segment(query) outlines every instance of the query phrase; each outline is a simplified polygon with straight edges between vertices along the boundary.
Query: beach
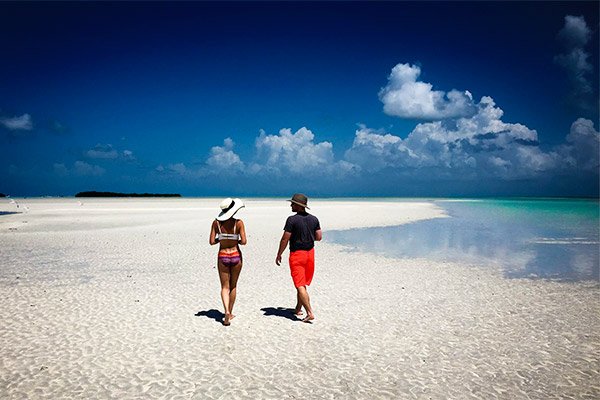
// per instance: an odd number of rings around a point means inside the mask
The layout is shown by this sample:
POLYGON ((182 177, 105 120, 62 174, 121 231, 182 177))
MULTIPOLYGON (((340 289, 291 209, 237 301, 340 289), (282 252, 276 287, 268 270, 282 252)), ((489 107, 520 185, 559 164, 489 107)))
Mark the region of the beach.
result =
POLYGON ((498 268, 430 260, 425 258, 399 259, 357 251, 347 246, 327 242, 327 231, 395 225, 448 216, 431 201, 377 201, 309 200, 310 212, 320 218, 324 240, 316 245, 316 273, 309 291, 316 318, 312 325, 295 320, 287 309, 295 305, 295 292, 286 262, 277 267, 274 262, 285 219, 292 213, 285 199, 249 199, 237 216, 245 221, 249 244, 242 247, 244 260, 231 327, 222 326, 219 278, 215 268, 217 248, 208 244, 209 229, 221 199, 96 199, 52 198, 44 199, 17 199, 19 208, 2 198, 0 212, 17 212, 0 216, 0 399, 117 398, 226 399, 600 399, 600 289, 597 282, 567 282, 527 279, 507 279, 498 268))

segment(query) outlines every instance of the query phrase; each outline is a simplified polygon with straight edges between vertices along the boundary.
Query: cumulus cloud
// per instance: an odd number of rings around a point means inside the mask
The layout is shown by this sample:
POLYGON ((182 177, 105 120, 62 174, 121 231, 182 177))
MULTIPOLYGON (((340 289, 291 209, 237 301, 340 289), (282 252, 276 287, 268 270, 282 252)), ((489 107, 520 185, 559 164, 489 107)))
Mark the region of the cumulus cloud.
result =
POLYGON ((262 131, 256 140, 255 145, 257 153, 257 160, 251 167, 251 171, 256 173, 261 172, 280 173, 287 172, 300 175, 312 171, 323 171, 324 168, 330 168, 334 165, 333 145, 329 142, 314 143, 315 136, 308 128, 302 127, 293 134, 290 128, 281 129, 277 135, 269 135, 262 131))
POLYGON ((97 159, 115 159, 119 157, 119 153, 113 148, 111 144, 98 144, 92 149, 87 151, 85 154, 88 158, 97 159))
POLYGON ((100 176, 105 173, 105 169, 101 167, 96 165, 92 165, 82 161, 75 161, 73 170, 74 170, 75 174, 82 176, 100 176))
MULTIPOLYGON (((384 170, 407 177, 467 179, 490 177, 506 180, 535 178, 549 173, 587 171, 598 172, 599 146, 598 134, 590 120, 580 119, 574 123, 563 144, 550 149, 542 149, 536 131, 522 124, 503 122, 503 112, 490 96, 483 96, 477 104, 468 92, 454 97, 431 91, 432 86, 418 81, 420 68, 406 64, 398 64, 392 71, 388 85, 379 93, 388 114, 404 117, 415 117, 425 115, 434 121, 418 124, 405 138, 360 126, 356 132, 352 147, 345 152, 345 159, 361 170, 370 173, 378 173, 384 170)), ((561 34, 562 40, 571 46, 582 46, 589 40, 589 30, 582 18, 571 17, 566 19, 566 25, 561 34)))
POLYGON ((476 112, 471 93, 467 91, 459 91, 454 89, 448 92, 433 90, 433 85, 418 80, 421 73, 420 67, 408 64, 397 64, 392 70, 388 78, 388 84, 380 90, 379 97, 384 105, 384 112, 389 115, 405 118, 432 120, 470 116, 476 112))
POLYGON ((591 36, 591 31, 582 16, 568 16, 565 16, 565 24, 558 35, 558 39, 563 48, 563 52, 554 58, 556 64, 562 67, 566 70, 571 86, 570 99, 577 105, 584 108, 590 108, 590 102, 594 92, 591 80, 589 76, 593 72, 593 67, 588 60, 590 56, 585 47, 588 43, 591 36))
POLYGON ((122 154, 122 158, 128 161, 133 161, 136 159, 132 151, 128 150, 123 150, 122 154))
POLYGON ((594 129, 593 121, 582 118, 578 118, 572 125, 569 133, 566 138, 566 143, 560 146, 558 150, 564 163, 564 167, 574 167, 586 171, 598 171, 599 165, 600 143, 600 133, 594 129))
POLYGON ((71 175, 80 176, 102 176, 106 171, 105 169, 99 166, 90 164, 83 161, 75 161, 72 167, 70 169, 65 163, 54 163, 53 168, 54 174, 60 177, 71 176, 71 175))
POLYGON ((287 176, 298 178, 309 176, 313 178, 326 177, 337 177, 356 172, 358 167, 345 160, 335 161, 332 149, 333 145, 328 142, 314 142, 315 136, 307 127, 303 127, 294 132, 288 128, 281 129, 277 135, 270 135, 261 130, 255 141, 255 153, 250 161, 244 162, 234 150, 235 144, 231 138, 226 138, 222 146, 215 146, 211 148, 210 153, 204 164, 197 168, 186 168, 184 164, 159 165, 154 171, 164 174, 171 172, 191 178, 201 178, 213 175, 228 175, 270 179, 272 178, 283 179, 287 176))
POLYGON ((212 147, 205 163, 198 169, 191 169, 180 163, 157 167, 158 172, 173 172, 188 178, 203 178, 226 171, 235 177, 258 178, 251 182, 264 182, 322 187, 314 184, 315 181, 344 185, 352 192, 358 184, 373 187, 403 182, 462 181, 471 184, 488 180, 502 182, 518 180, 524 182, 538 178, 547 180, 558 175, 576 177, 583 171, 598 173, 600 137, 592 121, 585 119, 575 121, 563 144, 550 148, 543 148, 539 141, 537 131, 519 123, 510 123, 503 120, 504 113, 491 96, 484 96, 477 102, 466 92, 449 94, 432 92, 430 84, 418 85, 419 68, 405 64, 395 66, 389 86, 381 93, 383 99, 397 89, 396 103, 390 102, 397 114, 426 117, 432 120, 419 123, 404 137, 360 125, 356 131, 352 146, 346 150, 342 159, 336 160, 332 143, 325 141, 319 142, 313 132, 304 126, 295 132, 288 128, 281 129, 277 134, 269 134, 261 130, 255 141, 255 153, 250 161, 243 161, 234 150, 234 141, 227 137, 221 146, 212 147), (412 106, 400 98, 410 91, 427 94, 417 98, 412 106), (416 86, 411 89, 403 88, 405 84, 416 86))
POLYGON ((575 122, 566 138, 566 143, 544 152, 539 145, 537 132, 521 124, 502 122, 503 111, 496 106, 492 98, 485 96, 477 105, 477 114, 468 118, 460 118, 450 127, 439 121, 418 124, 405 139, 362 126, 356 131, 353 145, 345 154, 346 160, 371 173, 387 169, 400 174, 418 176, 422 178, 433 177, 465 178, 490 177, 505 179, 533 178, 547 172, 563 170, 567 168, 593 171, 598 169, 598 134, 590 120, 580 119, 575 122))
POLYGON ((531 179, 558 172, 598 171, 600 137, 590 120, 580 119, 574 123, 563 144, 550 149, 541 149, 537 132, 522 124, 504 122, 502 111, 490 96, 484 96, 475 106, 477 111, 473 116, 458 118, 450 124, 443 121, 420 123, 404 138, 362 125, 356 130, 353 144, 345 153, 343 159, 336 160, 330 142, 317 142, 312 131, 305 127, 294 132, 290 129, 281 129, 277 135, 269 135, 261 131, 255 142, 254 162, 246 163, 233 151, 234 143, 230 138, 225 139, 223 146, 214 146, 204 166, 199 169, 190 169, 181 163, 157 167, 158 172, 170 172, 191 178, 202 177, 227 171, 232 175, 262 178, 278 179, 286 177, 336 180, 351 177, 360 177, 364 179, 401 177, 426 181, 430 179, 473 180, 488 178, 504 180, 531 179))
POLYGON ((177 173, 182 175, 186 173, 187 172, 187 168, 184 163, 177 163, 173 164, 169 164, 166 169, 169 171, 177 173))
POLYGON ((347 161, 357 166, 358 170, 363 170, 369 172, 375 172, 393 166, 399 167, 406 166, 405 160, 409 159, 414 156, 407 148, 400 137, 371 129, 361 124, 361 128, 356 131, 352 148, 347 151, 345 155, 347 161))
POLYGON ((178 163, 170 163, 165 166, 161 164, 157 166, 154 170, 158 174, 168 176, 174 177, 175 176, 180 177, 184 177, 189 178, 195 176, 198 172, 193 169, 188 167, 185 163, 180 162, 178 163))
POLYGON ((10 117, 0 117, 0 124, 10 131, 31 131, 33 128, 33 123, 30 114, 24 114, 20 116, 10 117))
POLYGON ((239 156, 232 150, 235 144, 231 138, 225 138, 223 146, 215 146, 211 148, 210 155, 206 162, 208 166, 213 172, 226 173, 234 173, 238 171, 242 171, 244 169, 244 165, 239 156))
POLYGON ((130 150, 126 150, 120 151, 116 149, 110 144, 97 144, 94 148, 89 150, 84 153, 85 157, 91 159, 110 160, 114 160, 135 161, 136 159, 132 151, 130 150))

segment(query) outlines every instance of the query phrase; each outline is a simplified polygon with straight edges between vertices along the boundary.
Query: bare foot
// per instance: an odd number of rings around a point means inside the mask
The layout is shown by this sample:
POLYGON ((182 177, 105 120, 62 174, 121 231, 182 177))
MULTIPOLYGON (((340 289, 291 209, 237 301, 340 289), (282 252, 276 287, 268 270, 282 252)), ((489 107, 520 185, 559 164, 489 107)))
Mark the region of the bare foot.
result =
POLYGON ((311 321, 315 319, 314 314, 311 313, 309 314, 301 321, 307 323, 311 323, 311 321))
POLYGON ((302 309, 300 308, 296 308, 294 311, 294 315, 299 316, 303 315, 302 309))
POLYGON ((224 326, 229 326, 230 324, 231 314, 227 313, 224 318, 223 323, 224 326))

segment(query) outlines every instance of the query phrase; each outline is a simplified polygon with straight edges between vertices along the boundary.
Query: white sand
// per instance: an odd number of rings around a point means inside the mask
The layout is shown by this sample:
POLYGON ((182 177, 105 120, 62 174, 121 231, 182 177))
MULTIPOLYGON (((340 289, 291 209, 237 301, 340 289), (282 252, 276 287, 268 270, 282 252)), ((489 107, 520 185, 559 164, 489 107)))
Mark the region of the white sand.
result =
MULTIPOLYGON (((238 287, 237 316, 227 328, 216 321, 222 308, 215 262, 217 249, 208 245, 209 227, 221 199, 84 199, 81 207, 75 199, 27 199, 18 201, 29 208, 25 214, 0 215, 0 399, 126 398, 369 399, 533 399, 600 398, 600 293, 597 283, 562 283, 539 280, 505 279, 498 270, 422 260, 399 260, 349 251, 341 246, 323 242, 317 244, 317 270, 310 292, 317 320, 312 325, 294 321, 274 309, 292 307, 296 299, 287 266, 276 267, 274 259, 289 206, 283 201, 251 200, 240 214, 246 223, 249 243, 243 248, 245 264, 238 287)), ((320 218, 326 239, 328 230, 365 226, 391 225, 443 215, 431 202, 416 203, 313 201, 311 211, 320 218)), ((14 205, 1 200, 0 211, 17 211, 14 205)))

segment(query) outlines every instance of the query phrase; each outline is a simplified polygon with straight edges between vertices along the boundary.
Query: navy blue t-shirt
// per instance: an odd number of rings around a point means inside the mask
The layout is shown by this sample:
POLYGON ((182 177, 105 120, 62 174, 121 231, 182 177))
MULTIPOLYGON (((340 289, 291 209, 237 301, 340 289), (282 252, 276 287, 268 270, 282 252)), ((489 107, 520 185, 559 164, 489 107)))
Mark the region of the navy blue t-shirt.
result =
POLYGON ((314 246, 315 236, 315 232, 321 229, 319 221, 315 216, 305 212, 303 213, 298 213, 289 217, 286 221, 284 231, 291 233, 290 242, 290 251, 292 252, 298 250, 311 250, 314 246))

